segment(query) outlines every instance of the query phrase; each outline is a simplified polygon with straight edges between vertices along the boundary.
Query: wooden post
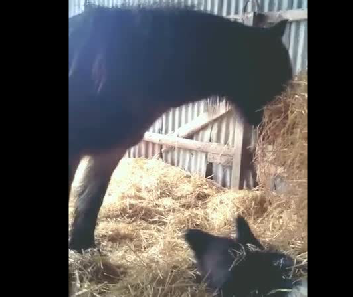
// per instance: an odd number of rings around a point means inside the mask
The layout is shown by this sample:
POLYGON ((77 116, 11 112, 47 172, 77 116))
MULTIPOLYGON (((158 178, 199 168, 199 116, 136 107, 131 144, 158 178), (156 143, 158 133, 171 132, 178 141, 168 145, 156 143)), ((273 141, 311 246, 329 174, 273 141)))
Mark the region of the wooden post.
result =
POLYGON ((244 174, 244 188, 248 189, 252 189, 257 186, 256 175, 256 171, 254 163, 253 164, 256 142, 256 130, 252 126, 246 125, 244 129, 244 138, 243 143, 244 149, 243 154, 242 165, 241 169, 244 174))
POLYGON ((247 13, 243 15, 242 20, 243 23, 247 25, 251 26, 253 25, 254 15, 256 13, 252 12, 251 13, 247 13))
POLYGON ((243 23, 250 26, 259 27, 265 27, 268 22, 268 16, 267 18, 266 14, 257 12, 250 12, 252 13, 247 13, 243 15, 242 20, 243 23))
POLYGON ((243 149, 244 129, 244 123, 243 119, 238 116, 238 114, 236 114, 236 122, 234 134, 235 139, 234 150, 232 169, 231 185, 231 189, 238 190, 242 189, 242 186, 241 165, 243 149))
POLYGON ((244 122, 242 117, 236 115, 235 136, 234 134, 235 139, 234 152, 233 158, 232 171, 231 188, 236 190, 240 190, 246 188, 250 189, 256 184, 253 180, 254 176, 254 167, 252 161, 252 153, 250 149, 252 144, 253 127, 244 122))
MULTIPOLYGON (((235 150, 233 158, 231 189, 240 190, 245 188, 250 189, 256 186, 256 176, 255 167, 253 163, 255 144, 254 138, 256 131, 254 131, 253 127, 244 122, 243 118, 239 116, 236 116, 235 139, 235 150)), ((244 24, 261 27, 265 26, 266 22, 266 18, 264 14, 255 12, 244 14, 242 20, 244 24)))
MULTIPOLYGON (((245 173, 244 171, 245 163, 249 163, 248 160, 248 153, 246 152, 247 148, 247 141, 248 137, 245 137, 248 132, 248 125, 244 121, 243 117, 236 112, 236 118, 235 133, 234 138, 235 136, 235 146, 234 144, 235 149, 233 157, 232 171, 231 184, 231 188, 235 190, 240 190, 244 188, 245 173)), ((254 13, 250 13, 243 15, 242 19, 243 23, 252 26, 254 18, 254 13)))

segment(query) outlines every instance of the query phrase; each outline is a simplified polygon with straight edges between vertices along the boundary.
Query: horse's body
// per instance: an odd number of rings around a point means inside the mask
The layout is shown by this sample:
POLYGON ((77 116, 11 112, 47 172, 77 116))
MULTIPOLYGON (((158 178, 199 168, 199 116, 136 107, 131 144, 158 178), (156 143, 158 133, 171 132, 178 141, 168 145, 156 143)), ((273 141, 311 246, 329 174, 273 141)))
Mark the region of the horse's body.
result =
POLYGON ((185 239, 194 253, 197 263, 198 269, 209 288, 214 290, 221 297, 260 297, 264 296, 283 297, 302 297, 307 296, 306 282, 296 282, 288 277, 294 264, 294 262, 292 258, 280 252, 266 250, 256 237, 253 234, 246 220, 242 217, 236 218, 236 238, 234 239, 212 235, 206 232, 196 229, 189 229, 185 235, 185 239))
POLYGON ((255 125, 260 123, 262 116, 261 108, 284 90, 285 85, 293 76, 288 52, 282 42, 286 20, 268 29, 250 27, 207 13, 178 8, 114 8, 92 7, 71 20, 69 32, 69 194, 75 172, 82 156, 90 156, 85 174, 78 188, 78 196, 70 241, 70 248, 78 250, 94 247, 94 233, 98 213, 112 173, 127 150, 141 141, 144 133, 158 117, 171 108, 213 96, 224 96, 233 104, 248 123, 255 125))

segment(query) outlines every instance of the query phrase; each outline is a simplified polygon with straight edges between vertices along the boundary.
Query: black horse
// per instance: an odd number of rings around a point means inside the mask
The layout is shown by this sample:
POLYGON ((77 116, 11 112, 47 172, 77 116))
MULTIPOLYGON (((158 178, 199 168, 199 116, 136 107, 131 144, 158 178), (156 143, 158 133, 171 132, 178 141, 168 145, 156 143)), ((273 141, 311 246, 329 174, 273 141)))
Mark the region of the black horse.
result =
POLYGON ((76 169, 83 156, 90 156, 87 168, 78 188, 78 196, 69 244, 70 248, 79 251, 95 246, 94 233, 98 214, 112 173, 127 150, 141 141, 145 132, 159 116, 173 107, 215 96, 224 96, 230 101, 249 124, 258 125, 262 118, 261 108, 281 93, 292 78, 292 70, 289 54, 282 41, 287 21, 282 21, 269 28, 255 28, 214 15, 186 8, 160 7, 145 7, 109 8, 92 6, 70 20, 69 33, 69 194, 76 169))
POLYGON ((197 229, 189 229, 185 235, 185 239, 194 253, 197 263, 198 269, 209 288, 214 290, 218 296, 227 297, 258 297, 263 296, 282 297, 307 296, 306 282, 297 281, 290 279, 290 272, 294 262, 292 258, 280 252, 266 250, 252 232, 247 222, 243 217, 239 216, 236 220, 236 240, 232 239, 213 235, 197 229))

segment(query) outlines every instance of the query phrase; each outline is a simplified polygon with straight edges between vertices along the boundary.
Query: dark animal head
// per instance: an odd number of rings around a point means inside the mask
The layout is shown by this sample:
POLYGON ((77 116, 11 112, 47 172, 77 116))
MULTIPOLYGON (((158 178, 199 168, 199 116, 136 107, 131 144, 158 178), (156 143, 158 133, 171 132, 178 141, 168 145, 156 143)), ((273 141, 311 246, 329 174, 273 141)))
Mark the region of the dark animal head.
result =
MULTIPOLYGON (((262 121, 263 113, 263 107, 280 95, 293 77, 292 67, 289 53, 282 40, 286 27, 287 21, 284 20, 269 28, 262 28, 250 27, 244 36, 242 52, 236 54, 241 57, 236 62, 235 68, 241 69, 241 74, 233 75, 233 78, 237 80, 236 90, 234 90, 235 96, 231 99, 249 124, 257 126, 262 121)), ((234 85, 234 79, 231 83, 234 85)), ((239 47, 239 43, 235 46, 239 47)), ((232 74, 228 75, 232 77, 232 74)))
POLYGON ((292 288, 292 282, 288 279, 284 278, 288 272, 289 268, 294 264, 291 258, 281 253, 266 251, 259 241, 255 237, 251 231, 249 225, 243 217, 236 218, 237 228, 237 235, 235 240, 223 237, 215 236, 200 230, 194 229, 190 229, 185 233, 185 238, 195 255, 198 267, 208 286, 212 289, 218 291, 220 297, 238 297, 265 296, 268 294, 273 297, 277 297, 286 296, 287 293, 282 290, 288 290, 292 288))

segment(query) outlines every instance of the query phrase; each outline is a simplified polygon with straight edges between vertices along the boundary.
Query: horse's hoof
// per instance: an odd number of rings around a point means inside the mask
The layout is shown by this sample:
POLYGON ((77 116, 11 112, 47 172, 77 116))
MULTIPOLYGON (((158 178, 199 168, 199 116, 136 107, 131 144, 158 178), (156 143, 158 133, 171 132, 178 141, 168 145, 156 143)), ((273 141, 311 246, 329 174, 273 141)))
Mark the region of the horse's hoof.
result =
POLYGON ((97 249, 95 243, 86 244, 82 244, 82 241, 80 244, 76 242, 69 242, 69 250, 72 250, 79 253, 82 253, 90 249, 97 249))

